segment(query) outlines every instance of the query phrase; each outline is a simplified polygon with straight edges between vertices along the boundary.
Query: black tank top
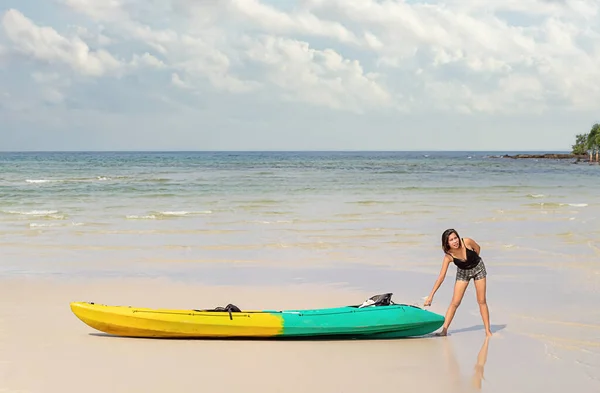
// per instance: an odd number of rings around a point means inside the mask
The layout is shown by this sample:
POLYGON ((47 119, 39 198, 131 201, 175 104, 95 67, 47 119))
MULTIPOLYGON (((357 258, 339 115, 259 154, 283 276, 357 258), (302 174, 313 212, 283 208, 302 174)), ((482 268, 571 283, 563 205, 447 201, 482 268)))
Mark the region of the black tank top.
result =
MULTIPOLYGON (((466 250, 466 257, 467 257, 466 261, 462 259, 453 257, 453 261, 456 266, 461 269, 470 269, 475 267, 479 263, 481 259, 479 255, 474 251, 465 246, 466 250)), ((464 240, 463 243, 464 245, 464 240)))

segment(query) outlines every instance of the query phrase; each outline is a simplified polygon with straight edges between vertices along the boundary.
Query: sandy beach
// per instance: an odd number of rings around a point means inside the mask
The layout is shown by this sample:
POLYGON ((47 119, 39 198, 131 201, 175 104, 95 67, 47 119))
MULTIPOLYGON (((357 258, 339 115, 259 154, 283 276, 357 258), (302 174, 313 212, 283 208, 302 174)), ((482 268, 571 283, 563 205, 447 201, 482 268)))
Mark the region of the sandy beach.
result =
POLYGON ((487 341, 480 326, 472 325, 468 319, 460 317, 450 336, 374 341, 363 341, 169 340, 119 338, 100 333, 83 324, 70 311, 68 303, 75 300, 153 307, 189 308, 210 307, 230 303, 268 308, 311 307, 358 303, 372 294, 338 285, 261 286, 207 286, 162 279, 61 279, 24 277, 1 280, 0 285, 0 391, 41 393, 68 392, 158 392, 202 389, 213 392, 259 391, 264 392, 396 392, 401 391, 446 392, 563 392, 568 389, 580 392, 594 392, 593 381, 580 371, 566 367, 548 354, 543 343, 507 331, 504 326, 494 325, 495 336, 487 341))

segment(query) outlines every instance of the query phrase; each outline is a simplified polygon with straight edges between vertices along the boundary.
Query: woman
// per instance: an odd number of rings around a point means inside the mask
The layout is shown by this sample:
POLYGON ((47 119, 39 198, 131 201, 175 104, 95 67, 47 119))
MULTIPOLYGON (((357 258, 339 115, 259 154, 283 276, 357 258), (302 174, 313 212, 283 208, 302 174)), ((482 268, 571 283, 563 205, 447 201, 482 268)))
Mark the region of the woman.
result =
POLYGON ((447 335, 448 328, 463 297, 470 280, 473 279, 475 285, 477 298, 487 337, 492 335, 490 328, 489 317, 489 312, 486 300, 486 278, 487 272, 483 261, 480 255, 480 247, 473 239, 467 238, 461 239, 455 229, 448 229, 442 233, 442 248, 445 255, 442 264, 442 268, 438 278, 435 283, 431 293, 425 300, 425 306, 430 306, 436 292, 443 282, 445 278, 449 264, 453 262, 457 268, 456 279, 453 297, 446 314, 444 324, 439 335, 447 335))

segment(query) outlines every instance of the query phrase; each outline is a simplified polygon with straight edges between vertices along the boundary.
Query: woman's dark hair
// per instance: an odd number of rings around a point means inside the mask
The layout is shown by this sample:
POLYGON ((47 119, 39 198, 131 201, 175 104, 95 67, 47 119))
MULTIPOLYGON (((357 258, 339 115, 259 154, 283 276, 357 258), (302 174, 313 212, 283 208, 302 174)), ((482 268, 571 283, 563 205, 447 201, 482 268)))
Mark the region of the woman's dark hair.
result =
POLYGON ((441 237, 442 244, 442 248, 444 252, 444 253, 448 253, 449 248, 448 241, 449 236, 453 233, 459 238, 459 242, 461 238, 455 229, 450 228, 450 229, 445 230, 442 234, 442 239, 441 237))

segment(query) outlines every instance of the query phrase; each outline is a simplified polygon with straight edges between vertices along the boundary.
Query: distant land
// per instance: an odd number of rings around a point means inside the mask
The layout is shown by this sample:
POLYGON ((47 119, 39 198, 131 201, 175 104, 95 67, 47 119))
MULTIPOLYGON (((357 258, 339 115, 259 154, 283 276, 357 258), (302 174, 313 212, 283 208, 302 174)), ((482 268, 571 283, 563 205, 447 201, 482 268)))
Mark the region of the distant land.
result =
POLYGON ((577 134, 570 153, 527 153, 510 155, 510 153, 494 157, 499 158, 522 159, 544 159, 563 160, 567 159, 572 160, 574 164, 583 161, 588 161, 590 164, 595 162, 596 164, 600 163, 600 123, 595 123, 588 133, 577 134))
POLYGON ((542 153, 538 154, 516 154, 512 155, 506 154, 494 157, 498 158, 524 159, 575 159, 576 161, 585 160, 589 157, 585 154, 560 153, 559 153, 542 153))

